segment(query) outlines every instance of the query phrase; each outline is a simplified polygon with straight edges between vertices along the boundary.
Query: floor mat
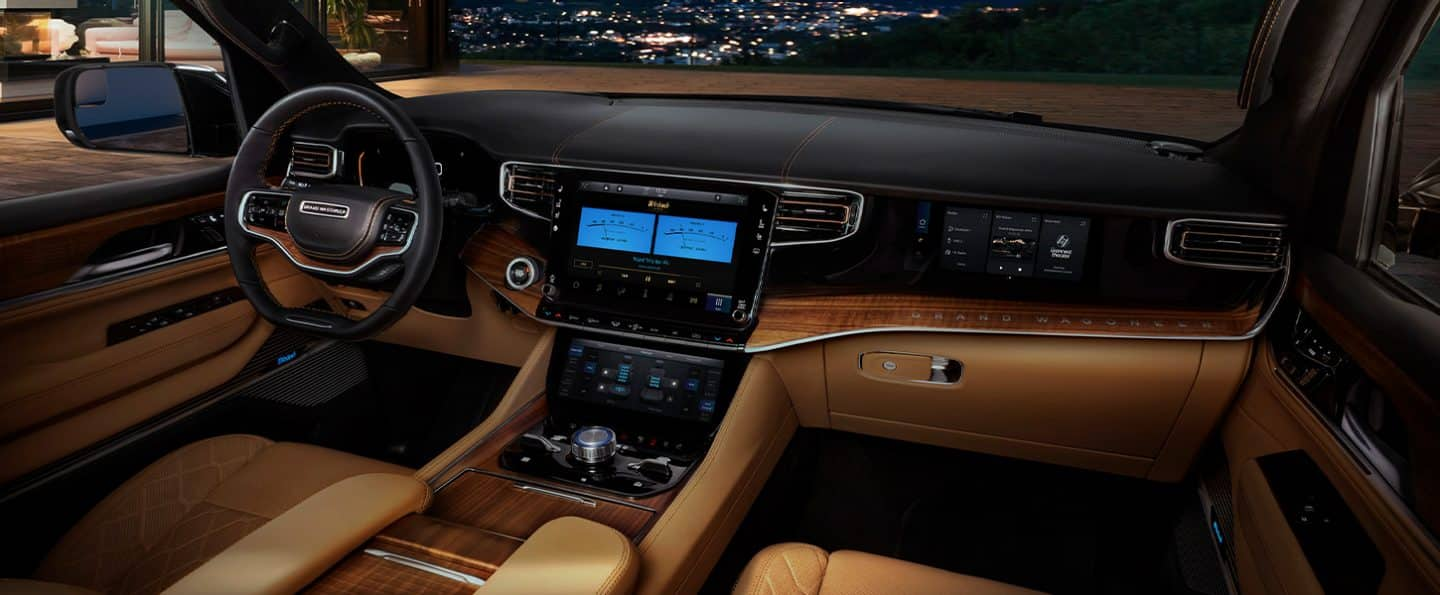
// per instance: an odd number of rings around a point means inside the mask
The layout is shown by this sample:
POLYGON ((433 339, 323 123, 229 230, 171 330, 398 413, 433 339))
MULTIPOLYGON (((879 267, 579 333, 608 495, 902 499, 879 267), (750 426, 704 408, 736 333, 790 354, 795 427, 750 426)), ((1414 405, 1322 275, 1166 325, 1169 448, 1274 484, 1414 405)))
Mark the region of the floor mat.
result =
POLYGON ((1189 592, 1176 586, 1171 531, 1194 492, 1183 486, 1167 485, 1053 466, 829 431, 800 430, 705 587, 707 593, 727 593, 749 557, 766 545, 788 541, 808 542, 830 550, 854 549, 1059 594, 1156 594, 1189 592))

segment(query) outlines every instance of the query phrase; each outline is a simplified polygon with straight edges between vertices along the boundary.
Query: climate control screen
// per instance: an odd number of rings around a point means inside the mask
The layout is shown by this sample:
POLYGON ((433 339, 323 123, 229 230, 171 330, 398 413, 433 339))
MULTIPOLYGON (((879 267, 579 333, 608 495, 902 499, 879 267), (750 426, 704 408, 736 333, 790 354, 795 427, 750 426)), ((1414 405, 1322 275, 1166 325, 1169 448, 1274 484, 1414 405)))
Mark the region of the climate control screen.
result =
POLYGON ((569 343, 555 389, 555 396, 587 403, 695 421, 708 422, 714 417, 721 392, 724 364, 723 360, 586 339, 576 338, 569 343))

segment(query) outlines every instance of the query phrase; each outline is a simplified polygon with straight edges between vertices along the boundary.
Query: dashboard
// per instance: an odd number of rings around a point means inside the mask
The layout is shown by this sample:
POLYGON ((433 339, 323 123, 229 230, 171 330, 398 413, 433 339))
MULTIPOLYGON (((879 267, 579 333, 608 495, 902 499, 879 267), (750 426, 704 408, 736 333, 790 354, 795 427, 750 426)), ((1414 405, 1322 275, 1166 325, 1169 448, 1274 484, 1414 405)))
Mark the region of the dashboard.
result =
MULTIPOLYGON (((614 98, 564 93, 486 92, 406 99, 402 103, 429 136, 447 201, 460 216, 476 216, 479 229, 462 239, 457 262, 518 310, 546 324, 706 348, 761 351, 842 335, 895 330, 1167 339, 1248 339, 1264 326, 1288 278, 1288 238, 1279 203, 1253 189, 1220 163, 1165 152, 1148 139, 1000 121, 826 106, 668 98, 614 98)), ((396 144, 363 121, 339 121, 300 129, 305 141, 334 149, 337 178, 385 188, 409 184, 396 144)))

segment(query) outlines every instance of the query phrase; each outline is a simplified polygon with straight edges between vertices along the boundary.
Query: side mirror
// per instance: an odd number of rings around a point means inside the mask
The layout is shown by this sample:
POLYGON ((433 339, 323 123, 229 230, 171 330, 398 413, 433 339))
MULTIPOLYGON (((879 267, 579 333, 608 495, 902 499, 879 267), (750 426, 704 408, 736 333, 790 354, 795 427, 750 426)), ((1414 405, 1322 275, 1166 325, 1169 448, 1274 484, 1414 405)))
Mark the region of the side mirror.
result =
POLYGON ((54 109, 57 125, 65 137, 77 146, 92 149, 216 156, 232 155, 238 146, 239 136, 225 78, 214 70, 156 63, 82 65, 63 71, 56 80, 54 109))

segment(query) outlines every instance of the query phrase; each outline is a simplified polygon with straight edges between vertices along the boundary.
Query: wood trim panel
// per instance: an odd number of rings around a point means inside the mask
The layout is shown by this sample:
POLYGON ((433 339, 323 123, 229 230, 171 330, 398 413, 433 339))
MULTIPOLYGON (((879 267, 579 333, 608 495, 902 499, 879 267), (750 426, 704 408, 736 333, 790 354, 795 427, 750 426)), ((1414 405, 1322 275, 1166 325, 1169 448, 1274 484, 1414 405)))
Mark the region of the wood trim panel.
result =
POLYGON ((776 293, 763 297, 756 327, 746 345, 753 349, 832 334, 905 328, 933 329, 938 331, 1019 332, 1127 337, 1132 336, 1225 337, 1243 335, 1252 329, 1263 312, 1259 304, 1218 312, 1182 309, 1137 308, 977 299, 907 293, 776 293))
POLYGON ((562 516, 581 516, 615 528, 638 542, 685 484, 660 494, 644 498, 631 498, 588 489, 584 487, 517 474, 500 467, 499 456, 508 444, 526 430, 545 418, 547 411, 545 400, 541 397, 525 407, 456 464, 445 478, 449 483, 437 491, 427 514, 450 522, 492 531, 523 539, 546 521, 562 516), (513 487, 516 481, 583 496, 597 502, 594 508, 552 497, 521 491, 513 487), (491 474, 468 472, 464 469, 472 469, 491 474))
POLYGON ((559 517, 572 516, 584 518, 613 528, 628 536, 636 536, 651 521, 652 511, 634 506, 590 497, 577 490, 544 487, 558 493, 567 493, 588 499, 587 504, 547 494, 525 491, 523 487, 536 485, 523 476, 502 477, 467 471, 448 485, 438 495, 427 513, 452 522, 480 528, 515 539, 527 539, 544 524, 559 517))
POLYGON ((66 282, 104 242, 122 232, 144 226, 179 219, 186 216, 223 207, 224 193, 216 193, 173 202, 122 211, 59 226, 0 238, 0 291, 0 299, 18 297, 58 287, 66 282))
POLYGON ((461 261, 471 272, 526 314, 534 315, 541 300, 540 283, 533 284, 521 292, 511 289, 505 284, 506 268, 510 261, 519 256, 529 256, 540 266, 542 275, 545 270, 545 262, 539 250, 522 238, 515 219, 511 219, 484 226, 475 232, 462 250, 461 261))
MULTIPOLYGON (((1080 336, 1218 338, 1238 337, 1251 331, 1263 314, 1262 304, 1256 303, 1221 311, 1180 308, 1146 308, 984 299, 900 292, 867 292, 859 288, 818 287, 770 288, 762 295, 756 326, 747 343, 748 349, 764 349, 790 342, 847 333, 905 329, 953 331, 1038 333, 1080 336)), ((542 297, 537 283, 523 291, 510 290, 504 283, 506 265, 516 256, 527 255, 543 265, 539 250, 521 236, 513 221, 483 227, 473 235, 461 254, 466 268, 527 314, 534 315, 542 297)))
POLYGON ((398 520, 374 538, 375 547, 404 554, 415 552, 453 564, 474 568, 481 572, 475 575, 486 579, 523 544, 523 540, 490 531, 457 524, 430 516, 412 514, 398 520))

